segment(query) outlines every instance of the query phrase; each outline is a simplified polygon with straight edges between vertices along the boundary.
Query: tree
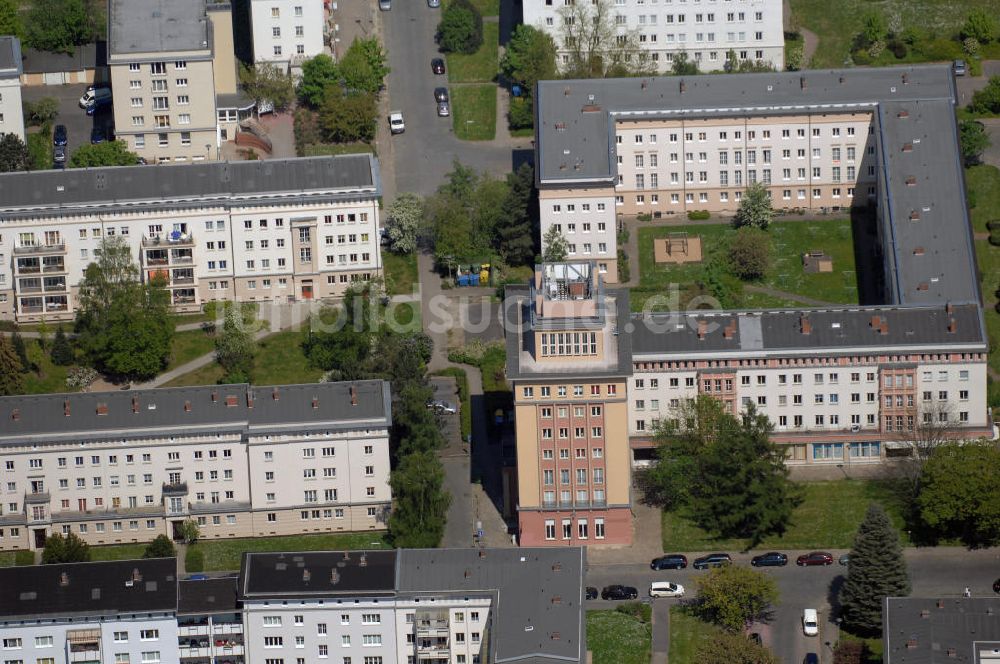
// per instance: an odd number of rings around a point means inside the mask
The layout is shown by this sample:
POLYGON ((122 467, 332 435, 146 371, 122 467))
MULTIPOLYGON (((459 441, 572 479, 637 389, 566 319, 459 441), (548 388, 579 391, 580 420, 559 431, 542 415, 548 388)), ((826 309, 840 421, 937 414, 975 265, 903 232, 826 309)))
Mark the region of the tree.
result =
POLYGON ((306 60, 302 65, 302 74, 298 89, 299 98, 308 105, 318 108, 325 98, 328 89, 339 84, 340 79, 336 63, 330 55, 323 53, 306 60))
POLYGON ((408 192, 404 192, 398 196, 390 206, 386 218, 385 226, 390 250, 398 254, 406 254, 413 253, 417 248, 418 233, 423 221, 423 203, 418 195, 408 192))
POLYGON ((626 76, 650 74, 654 69, 646 57, 646 52, 640 47, 638 30, 623 30, 615 21, 617 12, 611 0, 593 0, 589 2, 571 3, 560 8, 559 12, 562 25, 558 41, 563 53, 570 61, 562 67, 567 78, 589 78, 609 76, 626 76))
POLYGON ((770 239, 766 233, 754 227, 741 227, 737 232, 730 244, 728 254, 730 269, 739 278, 745 281, 749 281, 761 278, 765 275, 770 265, 770 239))
POLYGON ((133 166, 139 163, 139 155, 128 150, 126 144, 119 140, 115 140, 96 144, 84 144, 77 148, 70 157, 69 164, 70 168, 98 167, 107 166, 133 166))
POLYGON ((23 40, 24 38, 24 26, 19 11, 17 0, 0 0, 0 35, 13 35, 23 40))
POLYGON ((773 218, 773 212, 769 190, 760 182, 756 182, 749 185, 745 190, 737 211, 733 219, 733 226, 737 228, 749 226, 763 230, 767 229, 773 218))
POLYGON ((12 334, 11 339, 11 343, 14 351, 21 364, 22 370, 25 372, 33 369, 27 351, 26 343, 20 333, 15 330, 12 334))
POLYGON ((72 346, 61 325, 56 330, 50 354, 53 364, 60 366, 68 366, 74 363, 75 357, 72 346))
POLYGON ((95 251, 96 260, 86 268, 80 287, 80 303, 76 323, 79 345, 97 367, 113 375, 134 379, 151 378, 161 370, 169 354, 175 327, 169 311, 170 300, 162 276, 157 276, 144 283, 140 282, 138 266, 132 261, 131 248, 121 236, 112 236, 104 239, 95 251))
POLYGON ((325 139, 332 142, 354 142, 358 141, 371 142, 375 139, 375 120, 378 113, 374 96, 369 93, 346 93, 337 89, 330 89, 319 111, 319 123, 325 139))
POLYGON ((69 54, 73 52, 75 46, 90 42, 95 37, 85 0, 35 0, 31 5, 25 24, 26 28, 25 40, 27 45, 33 48, 57 53, 61 52, 69 54))
POLYGON ((167 535, 160 534, 146 546, 142 557, 146 559, 157 558, 168 558, 175 557, 177 552, 173 542, 167 535))
POLYGON ((356 38, 338 64, 338 71, 348 92, 365 92, 373 94, 378 93, 382 86, 385 77, 389 72, 386 55, 377 39, 373 37, 368 39, 360 39, 356 38))
POLYGON ((24 366, 10 340, 4 335, 0 335, 0 396, 9 396, 23 393, 23 376, 24 366))
POLYGON ((452 497, 443 489, 444 471, 440 461, 433 451, 419 451, 404 456, 390 475, 390 484, 394 498, 394 504, 389 521, 389 531, 395 546, 401 548, 433 548, 438 546, 443 535, 447 510, 452 497))
POLYGON ((495 225, 497 249, 509 263, 516 265, 529 265, 535 256, 535 235, 532 214, 535 199, 534 192, 534 171, 531 165, 525 163, 515 172, 507 176, 507 192, 500 209, 500 213, 495 225))
POLYGON ((743 635, 723 632, 725 633, 713 634, 710 638, 699 641, 695 658, 699 664, 778 664, 779 660, 770 650, 751 641, 743 635))
POLYGON ((937 403, 908 409, 907 419, 913 422, 906 431, 901 431, 895 436, 896 450, 893 455, 894 469, 908 484, 911 499, 915 500, 919 494, 926 464, 939 448, 950 445, 963 436, 960 428, 955 426, 957 415, 944 403, 937 403))
POLYGON ((697 75, 699 72, 697 61, 690 60, 686 51, 682 50, 675 55, 671 67, 672 74, 677 76, 692 75, 697 75))
POLYGON ((187 519, 180 525, 180 535, 183 542, 189 545, 196 543, 200 536, 200 531, 197 522, 193 519, 187 519))
POLYGON ((72 532, 64 538, 60 533, 56 532, 46 537, 42 558, 42 564, 53 564, 86 562, 90 561, 91 555, 88 545, 72 532))
POLYGON ((278 69, 275 65, 263 61, 250 66, 241 63, 239 67, 239 83, 245 93, 249 96, 260 106, 264 102, 270 102, 274 109, 280 111, 289 107, 295 99, 295 87, 294 80, 287 74, 278 69))
POLYGON ((898 534, 881 505, 872 502, 868 508, 864 521, 860 524, 851 550, 847 576, 839 595, 845 625, 855 633, 874 636, 882 632, 882 606, 885 596, 898 597, 908 595, 910 591, 910 582, 898 534))
POLYGON ((993 13, 981 8, 975 8, 970 11, 966 20, 961 29, 960 36, 964 39, 972 38, 976 40, 981 44, 988 44, 996 37, 998 29, 997 21, 993 13))
POLYGON ((45 123, 50 122, 58 115, 59 105, 58 100, 53 97, 45 97, 34 102, 25 99, 22 104, 24 119, 27 126, 43 126, 45 123))
POLYGON ((520 24, 514 29, 500 63, 500 70, 507 79, 521 86, 527 96, 533 97, 537 81, 554 79, 558 77, 556 62, 557 47, 551 35, 530 25, 520 24))
POLYGON ((994 442, 953 444, 940 447, 934 451, 925 466, 916 503, 922 522, 942 536, 957 536, 969 546, 992 546, 1000 543, 1000 488, 995 481, 1000 468, 1000 450, 994 442))
POLYGON ((979 163, 983 152, 991 146, 991 142, 989 136, 981 122, 973 120, 966 120, 959 123, 961 152, 966 166, 974 165, 979 163))
POLYGON ((27 146, 16 133, 6 133, 0 136, 0 172, 10 172, 27 170, 30 162, 30 157, 27 146))
POLYGON ((543 240, 544 248, 542 258, 543 262, 557 262, 566 260, 568 253, 568 244, 557 225, 552 225, 545 234, 543 240))
POLYGON ((724 70, 728 73, 750 73, 771 72, 775 71, 774 66, 766 60, 738 59, 737 55, 735 50, 731 49, 726 54, 726 60, 724 66, 724 70))
POLYGON ((222 332, 216 337, 216 359, 226 372, 220 382, 227 383, 247 383, 252 382, 254 363, 254 350, 255 344, 252 331, 244 320, 240 308, 236 306, 227 307, 222 332))
POLYGON ((702 618, 732 632, 741 632, 748 622, 765 616, 770 607, 778 601, 778 591, 775 581, 764 573, 748 568, 729 565, 710 570, 707 576, 697 579, 698 588, 695 603, 696 610, 702 618))
POLYGON ((991 113, 1000 113, 1000 76, 991 76, 986 86, 981 89, 974 92, 970 108, 973 112, 982 114, 991 113))
POLYGON ((864 46, 869 46, 885 39, 888 29, 885 18, 878 10, 870 10, 863 16, 863 27, 861 36, 864 41, 864 46))
POLYGON ((483 43, 483 21, 479 10, 467 0, 454 0, 447 4, 438 27, 438 41, 443 51, 470 54, 475 53, 483 43))

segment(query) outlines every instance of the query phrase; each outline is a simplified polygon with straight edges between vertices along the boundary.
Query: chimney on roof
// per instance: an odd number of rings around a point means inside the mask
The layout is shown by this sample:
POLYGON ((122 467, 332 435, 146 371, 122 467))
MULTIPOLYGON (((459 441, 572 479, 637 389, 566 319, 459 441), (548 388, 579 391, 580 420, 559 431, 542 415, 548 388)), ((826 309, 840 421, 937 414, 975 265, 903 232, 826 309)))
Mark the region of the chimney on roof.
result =
POLYGON ((19 421, 20 419, 20 413, 19 409, 15 408, 12 411, 11 415, 11 419, 14 421, 19 421))
POLYGON ((811 322, 806 314, 800 315, 800 327, 802 335, 810 335, 812 327, 811 326, 811 322))
POLYGON ((64 401, 64 416, 68 418, 71 414, 70 407, 70 403, 68 399, 67 399, 65 400, 64 401))
POLYGON ((568 86, 564 88, 564 96, 569 96, 571 92, 570 86, 569 88, 568 86))
POLYGON ((881 317, 877 315, 873 315, 870 322, 870 326, 875 329, 879 328, 881 324, 881 317))
POLYGON ((191 403, 189 400, 185 400, 184 405, 184 412, 191 412, 191 403))
POLYGON ((802 90, 806 90, 808 86, 806 77, 804 76, 800 76, 800 89, 802 90))
POLYGON ((366 567, 367 565, 367 558, 365 553, 362 553, 360 557, 359 564, 360 567, 366 567))
POLYGON ((706 320, 698 320, 697 333, 699 340, 704 340, 707 333, 707 326, 708 324, 706 320))
POLYGON ((225 401, 226 407, 234 407, 238 405, 238 398, 234 395, 227 395, 225 401))
POLYGON ((925 253, 925 249, 919 246, 914 248, 913 253, 916 256, 923 256, 925 253))
POLYGON ((246 394, 246 404, 248 409, 252 409, 254 405, 254 397, 252 389, 248 387, 246 394))
POLYGON ((682 95, 686 92, 686 84, 684 80, 679 81, 679 90, 682 95))
POLYGON ((106 416, 108 413, 108 407, 106 403, 98 403, 96 407, 96 411, 97 415, 102 416, 106 416))
POLYGON ((481 559, 485 559, 486 557, 486 552, 484 549, 480 549, 478 553, 479 558, 481 559))
POLYGON ((471 577, 471 570, 467 568, 464 571, 464 578, 467 579, 471 577))
POLYGON ((350 559, 350 555, 349 551, 345 550, 343 553, 343 560, 345 561, 349 561, 350 559))
POLYGON ((556 595, 551 598, 551 601, 550 599, 551 604, 557 605, 561 604, 562 600, 561 596, 556 595))
POLYGON ((903 84, 906 85, 908 84, 908 74, 906 73, 902 73, 901 78, 903 84))
POLYGON ((311 407, 314 409, 318 409, 318 398, 314 397, 313 397, 311 401, 311 407))
POLYGON ((928 609, 922 609, 920 613, 920 617, 923 619, 928 619, 930 616, 930 610, 928 609))
POLYGON ((272 391, 272 398, 275 402, 279 400, 279 391, 277 387, 274 387, 272 391))
POLYGON ((131 579, 134 582, 141 582, 142 576, 138 568, 133 568, 131 579))
POLYGON ((954 306, 951 302, 947 302, 949 303, 946 303, 946 312, 949 316, 950 315, 954 312, 954 306))
POLYGON ((948 333, 953 334, 957 331, 957 323, 955 318, 951 318, 948 327, 948 333))
POLYGON ((69 576, 66 572, 62 572, 60 575, 59 585, 62 587, 68 586, 70 582, 69 576))
POLYGON ((913 144, 909 142, 903 144, 902 149, 904 153, 912 152, 913 148, 913 144))
POLYGON ((648 81, 647 79, 643 79, 641 83, 641 89, 643 90, 647 89, 648 85, 648 81))
POLYGON ((920 282, 917 287, 918 292, 919 291, 927 291, 929 288, 929 284, 926 282, 920 282))
POLYGON ((560 640, 561 636, 560 632, 552 632, 550 635, 551 640, 560 640))
POLYGON ((352 406, 356 406, 358 402, 357 401, 357 395, 356 390, 354 385, 351 385, 349 389, 350 397, 350 401, 352 406))
POLYGON ((736 320, 734 319, 725 327, 723 331, 723 335, 725 339, 732 339, 735 335, 736 330, 737 326, 736 320))
POLYGON ((842 75, 841 75, 838 80, 839 84, 843 85, 845 81, 845 77, 842 75))
POLYGON ((907 110, 902 110, 897 113, 897 118, 900 119, 905 119, 909 117, 909 114, 907 110))
POLYGON ((957 658, 957 652, 956 648, 952 647, 951 647, 946 650, 948 658, 957 658))
POLYGON ((910 221, 915 221, 920 220, 921 216, 919 211, 916 210, 912 210, 909 216, 910 221))
POLYGON ((555 562, 551 567, 552 571, 554 572, 558 572, 562 570, 562 566, 561 562, 555 562))
POLYGON ((330 581, 331 585, 334 585, 338 584, 340 579, 339 574, 336 568, 331 568, 330 581))
POLYGON ((887 335, 889 330, 887 321, 883 320, 880 327, 879 331, 882 336, 887 335))
POLYGON ((915 639, 908 639, 906 643, 906 647, 908 650, 912 650, 917 648, 918 646, 918 641, 915 639))
POLYGON ((943 599, 938 599, 936 603, 936 608, 941 609, 945 608, 945 603, 943 599))
POLYGON ((906 185, 909 186, 915 186, 916 182, 916 177, 914 176, 908 176, 905 181, 906 185))
POLYGON ((139 401, 137 396, 132 396, 131 402, 132 412, 135 414, 139 412, 139 401))
POLYGON ((213 390, 211 393, 211 399, 212 403, 216 403, 218 399, 218 395, 217 391, 213 390))
POLYGON ((304 568, 302 576, 302 579, 304 583, 308 583, 309 582, 311 578, 311 574, 309 570, 304 568))

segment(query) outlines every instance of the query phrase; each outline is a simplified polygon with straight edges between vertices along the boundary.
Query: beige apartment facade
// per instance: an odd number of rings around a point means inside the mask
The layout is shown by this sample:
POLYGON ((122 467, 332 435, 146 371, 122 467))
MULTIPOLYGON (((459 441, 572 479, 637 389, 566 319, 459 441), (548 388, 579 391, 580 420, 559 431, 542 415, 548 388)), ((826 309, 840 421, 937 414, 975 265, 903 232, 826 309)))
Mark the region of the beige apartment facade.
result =
POLYGON ((204 539, 384 529, 390 502, 388 432, 391 422, 389 386, 383 381, 264 387, 235 385, 93 394, 73 394, 2 398, 0 406, 8 423, 0 437, 3 453, 0 517, 0 550, 40 548, 49 533, 74 533, 92 545, 145 542, 163 534, 177 538, 181 522, 195 520, 204 539))
POLYGON ((205 302, 221 300, 276 302, 316 300, 340 296, 351 284, 380 277, 382 270, 378 225, 378 198, 381 186, 378 164, 371 155, 152 167, 144 166, 16 174, 0 177, 0 319, 23 321, 70 320, 75 315, 79 282, 103 239, 118 236, 129 243, 143 280, 164 276, 175 311, 198 311, 205 302), (36 203, 31 192, 48 190, 65 201, 58 207, 36 203), (115 198, 107 199, 108 189, 114 189, 115 198))

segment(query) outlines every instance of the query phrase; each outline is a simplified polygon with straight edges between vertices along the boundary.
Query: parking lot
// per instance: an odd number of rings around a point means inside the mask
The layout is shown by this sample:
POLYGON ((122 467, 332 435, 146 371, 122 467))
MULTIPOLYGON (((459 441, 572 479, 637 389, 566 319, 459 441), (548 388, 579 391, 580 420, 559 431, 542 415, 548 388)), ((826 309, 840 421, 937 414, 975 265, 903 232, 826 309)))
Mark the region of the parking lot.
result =
POLYGON ((80 145, 89 144, 92 130, 95 126, 103 128, 105 136, 113 135, 113 114, 110 106, 102 108, 93 116, 89 116, 77 103, 87 88, 87 84, 72 84, 68 85, 22 87, 22 100, 34 102, 46 97, 51 97, 59 101, 59 112, 53 124, 62 124, 66 126, 68 138, 67 155, 71 155, 80 145))

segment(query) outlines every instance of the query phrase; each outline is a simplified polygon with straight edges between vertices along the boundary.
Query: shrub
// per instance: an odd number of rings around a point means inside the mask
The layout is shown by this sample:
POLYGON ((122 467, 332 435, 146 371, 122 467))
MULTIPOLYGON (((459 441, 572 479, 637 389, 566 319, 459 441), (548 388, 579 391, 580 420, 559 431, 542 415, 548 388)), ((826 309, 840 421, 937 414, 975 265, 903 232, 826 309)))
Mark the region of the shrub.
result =
POLYGON ((642 602, 635 601, 633 602, 627 602, 616 607, 617 612, 633 617, 645 623, 650 623, 652 610, 650 605, 642 602))
POLYGON ((897 59, 901 59, 905 58, 908 52, 906 44, 899 40, 894 39, 888 42, 887 47, 897 59))
POLYGON ((1000 231, 995 231, 990 233, 988 242, 992 245, 996 246, 1000 246, 1000 231))
POLYGON ((624 283, 630 281, 630 266, 627 253, 624 249, 619 248, 617 254, 617 262, 619 283, 624 283))
POLYGON ((71 389, 82 389, 87 387, 97 379, 98 375, 97 371, 89 367, 73 367, 67 372, 66 383, 67 387, 71 389))
POLYGON ((643 222, 647 222, 652 220, 652 213, 641 213, 637 215, 638 221, 643 222))
POLYGON ((15 552, 15 566, 29 566, 34 564, 34 552, 29 550, 19 550, 15 552))
POLYGON ((687 216, 689 220, 705 220, 709 219, 711 215, 708 210, 692 210, 687 212, 687 216))
POLYGON ((862 664, 867 661, 866 643, 859 641, 855 641, 841 640, 837 645, 834 651, 834 664, 862 664))
POLYGON ((1000 230, 1000 219, 994 219, 987 222, 986 226, 988 230, 992 231, 996 230, 1000 230))
POLYGON ((455 52, 469 54, 475 53, 483 43, 483 21, 480 12, 467 0, 452 0, 447 6, 438 27, 438 39, 443 50, 447 52, 455 52))
POLYGON ((770 243, 767 234, 763 231, 750 227, 744 227, 739 230, 731 243, 728 254, 729 262, 729 267, 733 274, 742 280, 747 281, 761 278, 767 271, 770 265, 770 243))
POLYGON ((193 546, 188 548, 185 557, 185 568, 188 573, 200 572, 204 571, 205 559, 204 552, 195 546, 193 546))

